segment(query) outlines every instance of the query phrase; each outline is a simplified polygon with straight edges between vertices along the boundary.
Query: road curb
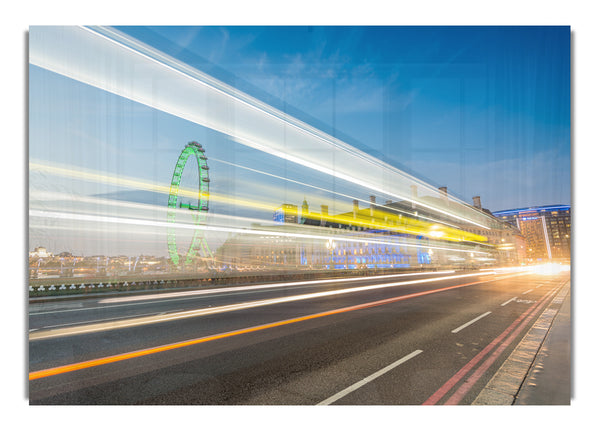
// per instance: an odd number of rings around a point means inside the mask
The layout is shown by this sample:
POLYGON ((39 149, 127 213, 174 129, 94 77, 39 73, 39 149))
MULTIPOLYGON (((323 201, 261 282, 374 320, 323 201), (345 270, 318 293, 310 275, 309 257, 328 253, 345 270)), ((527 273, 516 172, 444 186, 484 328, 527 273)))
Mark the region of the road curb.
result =
POLYGON ((565 299, 570 291, 570 279, 566 281, 548 307, 544 310, 513 352, 500 368, 473 402, 472 405, 513 405, 547 337, 555 319, 563 305, 565 299))

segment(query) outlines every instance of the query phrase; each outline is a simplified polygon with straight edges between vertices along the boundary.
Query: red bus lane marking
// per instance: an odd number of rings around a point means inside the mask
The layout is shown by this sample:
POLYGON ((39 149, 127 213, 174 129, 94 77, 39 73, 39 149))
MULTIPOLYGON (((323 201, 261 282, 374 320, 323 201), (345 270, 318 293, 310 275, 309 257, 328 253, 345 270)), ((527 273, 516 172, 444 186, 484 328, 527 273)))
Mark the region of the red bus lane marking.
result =
POLYGON ((319 313, 303 316, 242 329, 184 341, 140 350, 61 366, 43 370, 35 371, 29 373, 29 381, 98 366, 180 348, 215 340, 258 331, 312 319, 322 317, 383 305, 408 299, 441 292, 467 286, 493 281, 494 280, 482 280, 443 288, 409 294, 377 301, 350 306, 319 313))
POLYGON ((506 339, 494 354, 469 378, 445 404, 457 404, 487 369, 496 360, 499 355, 516 337, 539 310, 549 301, 551 296, 559 290, 559 287, 545 294, 537 305, 535 304, 530 307, 520 316, 501 334, 497 337, 472 359, 431 396, 422 405, 434 405, 443 397, 489 353, 499 343, 506 339), (520 326, 517 325, 525 320, 520 326))
MULTIPOLYGON (((534 318, 538 311, 550 301, 550 298, 546 298, 543 303, 540 303, 536 308, 519 326, 490 356, 473 374, 466 382, 462 384, 452 396, 446 401, 445 405, 457 405, 463 398, 466 394, 496 360, 498 357, 525 328, 530 321, 534 318)), ((553 292, 555 293, 560 289, 556 288, 553 292)))

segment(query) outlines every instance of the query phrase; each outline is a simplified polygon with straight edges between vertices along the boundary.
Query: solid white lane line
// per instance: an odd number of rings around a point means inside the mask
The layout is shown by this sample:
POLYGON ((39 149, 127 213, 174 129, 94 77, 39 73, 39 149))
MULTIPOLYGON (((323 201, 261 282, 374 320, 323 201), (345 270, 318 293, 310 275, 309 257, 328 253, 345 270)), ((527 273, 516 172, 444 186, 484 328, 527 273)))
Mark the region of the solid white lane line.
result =
POLYGON ((482 318, 487 316, 487 315, 491 314, 491 311, 487 311, 489 312, 484 313, 481 315, 470 321, 451 331, 453 333, 457 333, 463 329, 474 323, 482 318))
POLYGON ((533 289, 532 289, 530 289, 525 292, 522 293, 525 294, 532 292, 530 291, 533 291, 533 289))
POLYGON ((329 405, 350 393, 354 391, 400 365, 416 356, 422 352, 422 350, 416 350, 408 355, 407 355, 395 362, 387 366, 365 378, 354 384, 319 403, 316 405, 329 405))
POLYGON ((504 306, 513 301, 517 299, 517 297, 514 297, 505 302, 500 305, 503 306, 504 306))

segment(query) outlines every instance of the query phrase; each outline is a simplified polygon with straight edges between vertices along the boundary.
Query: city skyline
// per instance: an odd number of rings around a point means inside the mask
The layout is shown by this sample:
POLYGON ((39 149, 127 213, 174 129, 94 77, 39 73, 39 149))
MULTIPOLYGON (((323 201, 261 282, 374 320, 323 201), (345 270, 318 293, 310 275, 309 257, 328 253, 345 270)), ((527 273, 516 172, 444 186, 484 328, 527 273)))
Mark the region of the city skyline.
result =
MULTIPOLYGON (((96 32, 132 45, 154 57, 172 56, 165 61, 223 89, 204 105, 189 97, 186 77, 159 78, 153 68, 125 79, 127 68, 111 69, 112 57, 98 57, 98 66, 107 68, 99 78, 77 77, 73 70, 58 71, 53 64, 51 47, 37 48, 45 36, 61 28, 31 27, 34 58, 50 58, 30 63, 30 214, 39 217, 30 224, 30 245, 67 249, 84 254, 164 254, 164 225, 168 187, 178 153, 191 139, 200 142, 206 150, 211 181, 208 224, 218 221, 226 226, 208 238, 213 249, 223 243, 231 226, 248 226, 255 221, 272 219, 273 210, 283 203, 299 203, 305 198, 314 209, 326 204, 334 214, 348 211, 353 198, 365 205, 374 192, 378 203, 403 200, 411 195, 405 180, 420 185, 419 198, 437 193, 437 187, 446 187, 450 194, 472 206, 471 196, 480 196, 482 206, 493 211, 532 205, 570 204, 570 118, 569 27, 189 27, 63 28, 73 34, 70 50, 77 50, 79 41, 96 32), (244 106, 259 106, 260 120, 243 119, 244 106), (266 139, 272 149, 247 141, 254 138, 266 139), (111 82, 123 75, 122 88, 111 90, 111 82), (272 128, 271 118, 280 118, 282 130, 272 128), (126 220, 152 220, 131 227, 126 220), (514 50, 521 39, 529 42, 519 52, 514 50), (216 95, 230 92, 240 94, 233 99, 216 95), (60 220, 48 213, 70 212, 60 220), (213 112, 214 120, 195 120, 213 112), (76 213, 89 214, 69 223, 76 213), (109 218, 117 216, 122 224, 116 225, 109 218), (209 50, 219 45, 219 57, 209 50), (172 102, 160 101, 171 92, 172 102), (515 66, 506 70, 506 61, 515 66)), ((192 193, 199 174, 189 167, 183 171, 182 186, 192 193)))

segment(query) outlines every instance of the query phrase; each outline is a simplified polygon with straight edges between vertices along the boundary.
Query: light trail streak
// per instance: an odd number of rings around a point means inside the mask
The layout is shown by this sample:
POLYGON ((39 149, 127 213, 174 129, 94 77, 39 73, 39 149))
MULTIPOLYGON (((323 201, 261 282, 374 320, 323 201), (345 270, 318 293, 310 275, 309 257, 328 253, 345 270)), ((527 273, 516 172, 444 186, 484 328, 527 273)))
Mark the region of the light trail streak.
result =
POLYGON ((30 63, 87 84, 215 130, 247 146, 332 176, 426 208, 464 222, 489 230, 490 218, 454 198, 448 198, 459 207, 452 211, 423 202, 410 196, 408 185, 418 185, 437 195, 437 190, 415 178, 297 120, 193 69, 188 66, 113 30, 101 28, 63 27, 44 27, 30 31, 30 63), (335 164, 330 160, 316 156, 317 152, 309 149, 325 150, 335 154, 335 164), (223 115, 220 107, 229 107, 234 114, 235 120, 223 115), (123 65, 117 72, 107 66, 110 62, 123 65), (144 70, 144 76, 132 75, 135 70, 144 70), (197 104, 197 100, 204 100, 207 105, 197 104))
MULTIPOLYGON (((64 177, 93 182, 118 186, 124 188, 129 187, 149 191, 161 193, 168 196, 170 192, 170 186, 165 186, 146 181, 119 176, 110 175, 86 170, 48 165, 40 162, 30 161, 29 166, 30 170, 35 171, 45 172, 64 177)), ((276 202, 270 203, 265 203, 237 198, 232 198, 212 193, 206 194, 202 195, 208 197, 212 201, 249 208, 260 209, 266 210, 270 212, 278 205, 276 202)), ((179 195, 183 197, 194 199, 198 199, 198 190, 187 189, 179 187, 179 195)))
POLYGON ((301 301, 312 299, 335 296, 402 286, 413 285, 464 278, 477 277, 494 274, 494 272, 448 276, 406 281, 385 283, 328 291, 296 295, 220 306, 164 314, 157 316, 126 319, 102 324, 83 325, 78 327, 57 329, 42 331, 37 331, 29 335, 30 341, 59 337, 77 335, 158 323, 223 313, 291 302, 301 301))
POLYGON ((376 276, 339 278, 333 279, 275 283, 256 285, 240 286, 199 290, 180 292, 175 292, 146 295, 139 295, 121 298, 112 298, 101 300, 98 303, 106 304, 141 301, 155 299, 160 299, 191 296, 206 295, 218 293, 237 292, 249 290, 256 290, 304 285, 327 284, 333 284, 358 281, 373 280, 423 275, 455 273, 452 269, 447 271, 442 271, 386 275, 376 276))
MULTIPOLYGON (((274 178, 295 184, 321 191, 349 199, 355 200, 370 205, 371 202, 356 196, 349 195, 336 191, 324 188, 307 183, 287 178, 281 176, 245 166, 211 157, 211 161, 214 161, 245 170, 274 178)), ((421 215, 420 218, 426 219, 436 223, 442 224, 456 229, 460 229, 460 227, 448 222, 421 215)), ((393 211, 408 215, 412 215, 409 212, 397 209, 393 211)))
MULTIPOLYGON (((139 295, 104 299, 97 302, 102 305, 102 309, 117 307, 124 307, 137 304, 144 305, 162 303, 174 301, 191 296, 207 296, 212 297, 224 293, 237 293, 242 294, 247 291, 267 289, 285 288, 317 284, 330 284, 345 283, 351 281, 378 280, 378 279, 397 278, 411 276, 423 276, 455 273, 455 271, 450 270, 446 271, 442 271, 411 273, 376 276, 368 277, 358 277, 340 278, 299 282, 290 282, 255 285, 240 286, 221 288, 216 288, 179 292, 164 292, 156 294, 139 295)), ((80 307, 61 309, 53 309, 45 311, 30 311, 29 316, 41 315, 98 310, 98 307, 80 307)), ((30 330, 33 331, 41 329, 39 328, 30 330)), ((44 309, 48 308, 47 304, 44 309)))
POLYGON ((456 285, 443 288, 409 294, 387 299, 340 308, 323 312, 246 328, 242 329, 208 336, 131 352, 76 363, 42 370, 34 371, 29 373, 29 381, 38 379, 117 362, 181 348, 235 336, 259 331, 318 318, 389 304, 396 302, 428 295, 438 293, 484 282, 485 281, 476 281, 474 282, 456 285))
MULTIPOLYGON (((170 227, 194 230, 198 229, 215 232, 236 233, 254 235, 271 235, 275 237, 315 239, 329 241, 333 235, 317 235, 289 232, 262 230, 244 228, 224 227, 158 221, 84 214, 66 213, 53 211, 35 210, 29 210, 30 217, 38 217, 51 219, 74 220, 94 222, 131 225, 163 227, 170 227)), ((347 237, 338 234, 334 236, 336 241, 344 241, 353 243, 389 245, 422 248, 421 244, 401 243, 367 238, 347 237)), ((488 255, 488 252, 468 249, 461 249, 438 246, 431 244, 427 246, 431 249, 488 255)))
POLYGON ((343 180, 393 197, 397 199, 407 201, 452 218, 475 225, 486 230, 490 230, 490 227, 441 209, 424 203, 394 192, 389 189, 385 189, 373 183, 369 183, 363 179, 359 179, 349 174, 345 174, 334 168, 324 167, 316 163, 306 161, 285 151, 280 151, 272 149, 270 147, 242 137, 233 136, 232 139, 241 144, 251 147, 280 158, 309 168, 343 180))
MULTIPOLYGON (((125 218, 137 218, 151 220, 156 219, 158 213, 160 218, 165 219, 168 210, 168 206, 132 202, 119 200, 94 197, 56 192, 44 192, 34 190, 30 192, 30 208, 35 207, 43 207, 42 211, 55 211, 64 212, 69 202, 73 207, 73 212, 82 214, 86 212, 81 208, 81 204, 91 204, 95 206, 93 215, 97 215, 97 208, 102 207, 113 207, 121 209, 134 210, 139 210, 127 214, 125 218), (61 202, 56 205, 56 201, 61 202), (54 207, 60 209, 52 209, 54 207)), ((229 215, 225 214, 210 213, 208 217, 215 220, 215 223, 229 223, 236 226, 243 225, 250 225, 253 223, 259 223, 277 225, 273 222, 262 219, 229 215)), ((189 215, 189 210, 185 209, 175 209, 176 212, 183 215, 189 215)))
MULTIPOLYGON (((320 215, 320 217, 329 222, 334 223, 358 226, 369 229, 387 230, 392 232, 407 233, 417 236, 421 235, 433 238, 442 238, 446 240, 457 242, 467 241, 477 243, 485 241, 486 237, 449 227, 445 227, 443 231, 437 230, 431 230, 438 225, 406 217, 398 220, 386 222, 390 214, 379 210, 374 210, 372 217, 365 218, 346 215, 320 215)), ((71 168, 54 166, 38 162, 30 161, 30 170, 45 172, 70 178, 120 186, 121 187, 131 187, 165 194, 169 195, 170 187, 140 180, 71 168)), ((270 212, 279 205, 273 202, 261 202, 254 200, 228 197, 212 193, 209 200, 221 203, 253 209, 261 209, 270 212)), ((180 188, 178 193, 182 196, 194 199, 198 198, 198 191, 180 188)))
POLYGON ((558 274, 562 272, 570 272, 570 265, 564 265, 553 263, 545 263, 547 264, 536 265, 530 268, 539 275, 548 275, 550 276, 558 274))

